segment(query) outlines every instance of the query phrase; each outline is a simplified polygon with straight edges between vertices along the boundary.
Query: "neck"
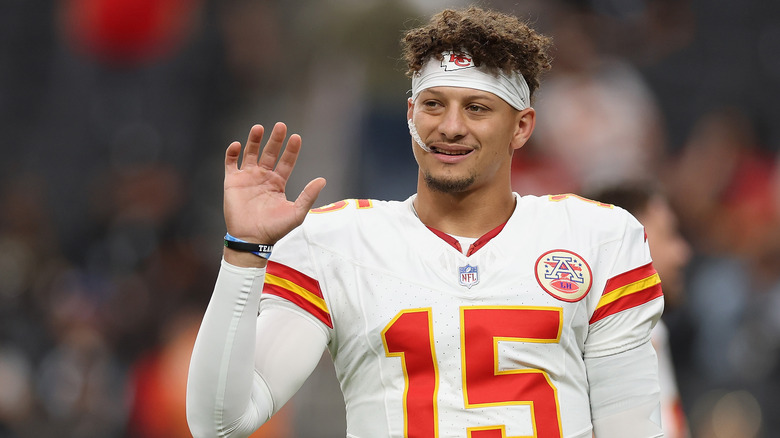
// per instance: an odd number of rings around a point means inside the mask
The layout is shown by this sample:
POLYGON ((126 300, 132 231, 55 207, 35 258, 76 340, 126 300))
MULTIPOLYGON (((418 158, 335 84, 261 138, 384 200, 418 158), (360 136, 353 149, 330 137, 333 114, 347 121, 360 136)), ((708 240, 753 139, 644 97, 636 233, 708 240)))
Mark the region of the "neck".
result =
POLYGON ((499 193, 489 194, 479 190, 459 193, 442 193, 428 189, 423 182, 418 185, 418 191, 414 206, 421 221, 425 225, 448 234, 464 237, 478 238, 507 221, 514 210, 516 201, 511 189, 504 190, 499 193))

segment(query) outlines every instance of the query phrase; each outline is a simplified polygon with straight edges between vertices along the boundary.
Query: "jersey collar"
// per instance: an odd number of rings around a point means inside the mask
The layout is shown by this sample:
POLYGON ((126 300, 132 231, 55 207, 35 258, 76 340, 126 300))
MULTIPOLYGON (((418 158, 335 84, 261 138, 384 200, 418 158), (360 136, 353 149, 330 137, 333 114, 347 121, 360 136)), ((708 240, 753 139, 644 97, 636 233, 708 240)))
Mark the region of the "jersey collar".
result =
MULTIPOLYGON (((469 248, 465 255, 470 256, 485 245, 493 238, 499 234, 506 224, 506 221, 488 232, 475 241, 469 248)), ((457 250, 462 253, 463 249, 457 239, 446 233, 426 225, 427 228, 439 237, 457 250)))

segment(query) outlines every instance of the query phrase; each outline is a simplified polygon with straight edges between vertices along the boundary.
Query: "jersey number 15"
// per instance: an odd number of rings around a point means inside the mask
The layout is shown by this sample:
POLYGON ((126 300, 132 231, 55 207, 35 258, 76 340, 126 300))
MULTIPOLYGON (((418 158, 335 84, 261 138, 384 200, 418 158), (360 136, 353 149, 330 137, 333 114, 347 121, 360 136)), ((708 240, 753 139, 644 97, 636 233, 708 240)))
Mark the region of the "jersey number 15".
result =
MULTIPOLYGON (((513 307, 474 306, 461 308, 461 356, 464 405, 466 409, 475 408, 525 405, 529 407, 533 424, 533 438, 558 438, 562 436, 557 391, 544 371, 535 369, 499 370, 497 348, 499 341, 542 343, 559 343, 562 324, 562 310, 558 308, 517 306, 513 307)), ((406 382, 403 399, 405 438, 439 438, 437 398, 439 377, 433 334, 432 308, 402 310, 398 313, 382 332, 386 356, 400 357, 406 382)), ((466 438, 507 438, 505 424, 467 428, 466 438)))

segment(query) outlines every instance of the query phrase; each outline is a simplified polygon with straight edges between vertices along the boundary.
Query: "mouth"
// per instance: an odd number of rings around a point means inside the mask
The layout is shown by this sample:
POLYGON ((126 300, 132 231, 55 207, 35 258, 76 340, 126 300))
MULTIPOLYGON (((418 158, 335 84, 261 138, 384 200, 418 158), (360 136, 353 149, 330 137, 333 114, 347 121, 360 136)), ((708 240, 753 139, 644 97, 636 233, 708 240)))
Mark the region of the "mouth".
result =
POLYGON ((456 145, 441 145, 439 146, 431 145, 430 148, 433 153, 450 156, 462 156, 470 154, 474 149, 456 145))

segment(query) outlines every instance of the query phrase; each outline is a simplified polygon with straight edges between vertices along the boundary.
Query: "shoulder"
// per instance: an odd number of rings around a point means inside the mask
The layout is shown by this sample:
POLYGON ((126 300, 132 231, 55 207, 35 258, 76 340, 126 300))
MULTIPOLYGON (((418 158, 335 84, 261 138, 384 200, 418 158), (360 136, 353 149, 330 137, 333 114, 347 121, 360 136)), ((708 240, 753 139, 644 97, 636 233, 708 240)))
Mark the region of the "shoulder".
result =
POLYGON ((338 219, 342 220, 350 218, 359 217, 362 215, 374 216, 379 215, 389 215, 396 214, 403 209, 405 203, 397 201, 387 201, 372 199, 345 199, 312 209, 308 212, 307 219, 318 220, 324 221, 338 219))
POLYGON ((563 194, 537 196, 524 196, 520 198, 523 204, 544 213, 556 215, 564 215, 581 217, 583 219, 595 219, 623 221, 632 217, 627 211, 622 208, 615 205, 593 200, 571 193, 563 194))
POLYGON ((378 203, 383 203, 386 201, 379 201, 371 199, 344 199, 326 205, 314 208, 309 211, 309 215, 323 215, 329 213, 343 212, 340 214, 345 214, 344 212, 372 209, 378 203))
POLYGON ((597 234, 606 239, 620 237, 629 229, 644 229, 632 215, 621 207, 585 198, 577 194, 565 194, 538 196, 524 196, 520 198, 520 206, 525 214, 529 213, 533 214, 540 226, 551 227, 564 227, 568 229, 597 234))
POLYGON ((275 249, 275 259, 291 266, 301 266, 301 254, 309 253, 315 248, 325 249, 329 252, 335 252, 341 254, 352 254, 368 242, 375 242, 393 222, 399 222, 397 219, 404 204, 400 202, 368 199, 345 199, 333 203, 311 209, 302 224, 293 230, 278 242, 275 249))
POLYGON ((523 196, 522 201, 532 203, 540 208, 559 209, 574 210, 580 212, 592 212, 596 214, 615 210, 617 207, 613 205, 589 199, 573 193, 568 193, 564 194, 559 194, 539 196, 523 196))
POLYGON ((406 203, 397 201, 387 201, 372 199, 345 199, 310 210, 304 222, 305 232, 312 234, 328 233, 357 226, 362 227, 369 227, 392 221, 407 213, 406 203))

